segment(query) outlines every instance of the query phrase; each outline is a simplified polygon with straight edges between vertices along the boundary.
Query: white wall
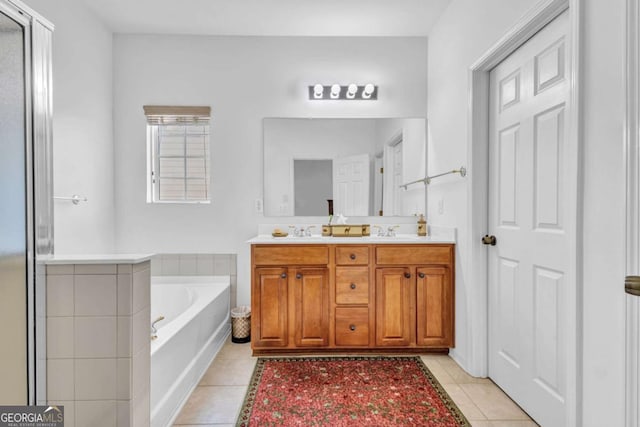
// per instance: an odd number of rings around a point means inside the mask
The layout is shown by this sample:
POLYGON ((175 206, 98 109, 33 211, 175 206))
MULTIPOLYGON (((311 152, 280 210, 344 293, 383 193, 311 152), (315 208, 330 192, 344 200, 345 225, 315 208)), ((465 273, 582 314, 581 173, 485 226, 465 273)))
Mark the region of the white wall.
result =
MULTIPOLYGON (((257 233, 257 224, 279 220, 256 214, 254 201, 262 196, 262 118, 270 117, 426 117, 426 91, 427 43, 425 38, 286 38, 115 35, 114 42, 114 123, 116 159, 116 246, 122 252, 197 252, 238 253, 238 304, 249 304, 250 273, 248 244, 243 243, 257 233), (208 205, 153 205, 145 203, 146 173, 145 120, 141 106, 146 104, 207 105, 212 106, 212 203, 208 205), (307 84, 363 82, 377 83, 380 88, 379 100, 374 102, 307 101, 307 84)), ((320 222, 301 218, 288 221, 320 222)))
POLYGON ((54 244, 56 253, 108 253, 114 251, 114 218, 112 112, 112 32, 90 12, 82 2, 75 0, 26 0, 27 4, 50 21, 56 26, 53 37, 53 175, 55 196, 70 196, 74 194, 86 196, 89 201, 75 206, 67 201, 54 201, 54 244))
MULTIPOLYGON (((578 288, 583 292, 581 314, 584 322, 582 359, 577 362, 583 365, 581 424, 585 426, 623 425, 624 381, 624 229, 624 183, 623 142, 624 94, 623 88, 624 30, 624 0, 583 0, 584 13, 583 100, 585 104, 582 145, 584 152, 584 266, 578 288)), ((468 74, 470 66, 512 26, 537 0, 453 0, 429 36, 428 104, 430 132, 429 161, 428 166, 430 174, 467 164, 468 110, 468 74)), ((469 308, 469 290, 477 284, 468 271, 467 188, 465 181, 455 176, 432 183, 428 190, 428 216, 432 224, 454 226, 458 228, 456 287, 456 349, 452 354, 464 366, 472 355, 469 338, 477 332, 467 315, 469 308), (444 205, 444 213, 437 213, 441 201, 444 205)))

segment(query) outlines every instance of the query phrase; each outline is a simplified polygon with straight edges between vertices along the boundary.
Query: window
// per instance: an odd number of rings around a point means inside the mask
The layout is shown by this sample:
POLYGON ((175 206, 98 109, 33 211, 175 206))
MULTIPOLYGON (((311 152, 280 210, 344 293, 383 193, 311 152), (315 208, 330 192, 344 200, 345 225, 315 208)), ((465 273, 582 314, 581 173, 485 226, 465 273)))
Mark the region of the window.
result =
POLYGON ((183 107, 143 106, 147 120, 148 181, 147 196, 147 203, 210 203, 210 162, 209 131, 210 107, 183 107))

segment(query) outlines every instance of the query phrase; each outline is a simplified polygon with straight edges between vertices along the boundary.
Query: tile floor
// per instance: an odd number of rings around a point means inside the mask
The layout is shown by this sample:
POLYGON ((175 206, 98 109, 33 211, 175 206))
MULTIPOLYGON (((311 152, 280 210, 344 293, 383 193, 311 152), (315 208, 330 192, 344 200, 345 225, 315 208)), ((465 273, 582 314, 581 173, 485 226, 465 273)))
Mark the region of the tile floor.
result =
MULTIPOLYGON (((228 340, 215 359, 177 418, 173 426, 190 427, 225 427, 234 425, 255 365, 256 358, 252 357, 250 344, 234 344, 228 340)), ((443 355, 423 355, 422 359, 474 427, 533 427, 538 426, 490 380, 472 377, 463 371, 450 357, 443 355)))

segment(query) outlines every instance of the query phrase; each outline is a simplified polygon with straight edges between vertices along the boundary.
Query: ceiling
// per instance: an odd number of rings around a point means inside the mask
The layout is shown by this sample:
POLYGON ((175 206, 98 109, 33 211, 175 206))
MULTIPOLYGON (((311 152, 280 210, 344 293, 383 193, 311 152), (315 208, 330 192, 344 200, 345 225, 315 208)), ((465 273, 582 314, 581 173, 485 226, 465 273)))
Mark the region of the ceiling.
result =
POLYGON ((115 33, 181 34, 251 36, 426 36, 451 0, 178 0, 79 0, 86 3, 115 33))

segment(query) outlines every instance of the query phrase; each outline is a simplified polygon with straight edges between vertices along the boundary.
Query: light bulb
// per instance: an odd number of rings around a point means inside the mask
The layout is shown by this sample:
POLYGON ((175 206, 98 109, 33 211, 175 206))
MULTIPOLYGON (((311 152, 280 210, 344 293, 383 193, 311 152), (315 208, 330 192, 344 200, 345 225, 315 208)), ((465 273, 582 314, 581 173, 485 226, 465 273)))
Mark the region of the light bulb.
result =
POLYGON ((336 84, 335 84, 331 86, 331 92, 330 94, 331 98, 335 99, 339 98, 341 89, 340 85, 336 84))
POLYGON ((314 87, 314 98, 319 99, 323 98, 324 87, 320 84, 316 84, 314 87))
POLYGON ((364 99, 368 99, 371 98, 372 95, 375 90, 375 86, 373 84, 369 83, 370 84, 366 84, 363 91, 362 96, 364 99))
POLYGON ((350 84, 348 87, 347 93, 347 97, 348 99, 352 99, 355 98, 356 92, 357 94, 358 86, 355 84, 350 84))

